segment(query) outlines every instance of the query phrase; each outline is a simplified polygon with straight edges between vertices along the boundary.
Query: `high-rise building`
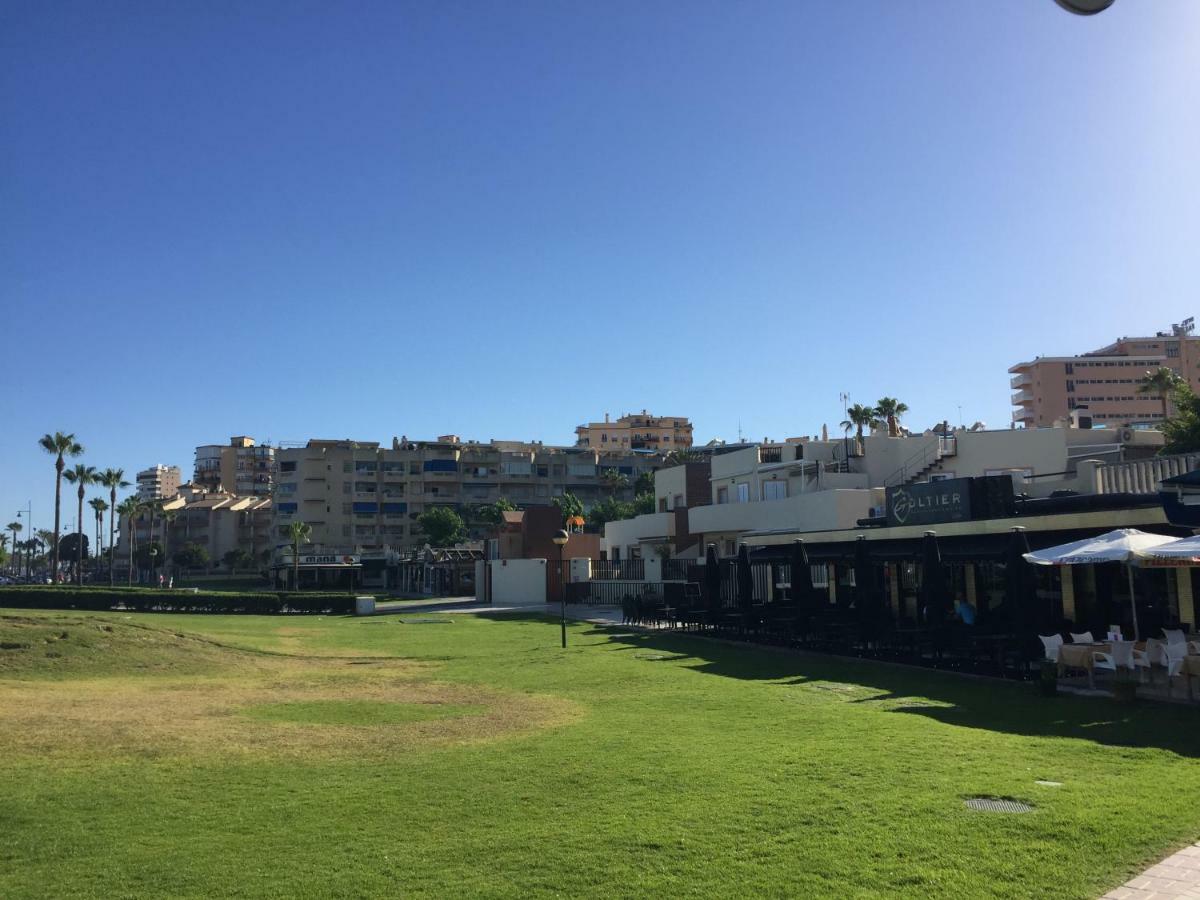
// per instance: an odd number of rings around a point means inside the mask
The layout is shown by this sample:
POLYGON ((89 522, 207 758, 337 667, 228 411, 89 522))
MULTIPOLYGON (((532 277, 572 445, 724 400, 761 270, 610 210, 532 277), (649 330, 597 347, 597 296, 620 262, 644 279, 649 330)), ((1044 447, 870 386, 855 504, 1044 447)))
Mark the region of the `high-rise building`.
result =
POLYGON ((280 544, 287 541, 287 525, 300 520, 312 527, 311 542, 326 552, 348 553, 385 548, 406 549, 426 543, 417 521, 422 512, 437 505, 457 509, 471 525, 473 509, 503 498, 521 506, 547 505, 566 491, 576 495, 586 507, 610 495, 632 500, 640 474, 661 468, 665 461, 661 454, 624 449, 604 450, 510 441, 472 442, 448 435, 435 441, 394 440, 390 449, 373 442, 345 440, 310 440, 304 448, 280 448, 276 455, 277 470, 274 498, 274 536, 280 544))
POLYGON ((254 438, 244 436, 231 437, 228 445, 205 445, 196 447, 193 484, 208 491, 219 491, 240 496, 271 496, 273 481, 275 448, 268 445, 256 445, 254 438))
POLYGON ((160 464, 138 472, 136 476, 137 494, 138 499, 143 501, 172 498, 177 494, 181 483, 181 469, 177 466, 168 466, 160 464))
POLYGON ((666 453, 676 449, 685 449, 693 446, 692 426, 686 417, 652 416, 645 409, 639 414, 625 415, 613 422, 606 412, 604 422, 594 422, 576 427, 577 446, 601 449, 628 450, 647 450, 666 453))
POLYGON ((1138 426, 1157 425, 1164 417, 1163 399, 1156 395, 1139 393, 1140 381, 1149 373, 1161 367, 1171 368, 1194 389, 1200 389, 1200 338, 1193 335, 1193 322, 1190 318, 1166 331, 1145 337, 1123 337, 1104 347, 1076 356, 1038 357, 1031 361, 1019 363, 1010 368, 1014 422, 1025 427, 1045 427, 1072 415, 1096 425, 1117 426, 1138 426))

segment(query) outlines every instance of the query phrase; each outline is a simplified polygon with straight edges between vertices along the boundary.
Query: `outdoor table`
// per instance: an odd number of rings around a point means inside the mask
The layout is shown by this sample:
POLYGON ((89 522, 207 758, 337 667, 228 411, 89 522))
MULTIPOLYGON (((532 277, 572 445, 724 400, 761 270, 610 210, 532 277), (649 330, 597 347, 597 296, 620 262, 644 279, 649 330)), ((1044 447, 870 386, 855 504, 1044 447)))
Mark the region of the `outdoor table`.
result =
POLYGON ((1094 662, 1092 654, 1096 652, 1111 653, 1111 645, 1106 642, 1095 642, 1093 643, 1078 643, 1064 644, 1059 648, 1058 671, 1061 676, 1066 668, 1084 669, 1087 673, 1089 685, 1094 685, 1094 662))

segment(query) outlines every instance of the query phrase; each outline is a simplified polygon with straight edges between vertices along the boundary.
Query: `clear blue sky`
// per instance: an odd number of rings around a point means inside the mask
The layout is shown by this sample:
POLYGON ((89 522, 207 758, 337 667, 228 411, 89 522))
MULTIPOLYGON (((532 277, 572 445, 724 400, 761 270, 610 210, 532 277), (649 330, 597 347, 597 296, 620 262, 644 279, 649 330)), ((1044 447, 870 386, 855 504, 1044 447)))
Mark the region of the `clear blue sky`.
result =
POLYGON ((49 523, 53 470, 34 442, 46 430, 74 430, 96 466, 177 463, 190 472, 193 446, 245 433, 263 439, 432 437, 439 434, 568 442, 577 422, 637 409, 692 416, 698 439, 812 434, 841 420, 840 390, 863 402, 889 393, 908 402, 914 429, 956 416, 1008 426, 1008 365, 1033 355, 1075 352, 1200 312, 1200 4, 1189 0, 1124 0, 1091 20, 1066 15, 1049 0, 875 2, 267 2, 5 2, 0 5, 0 288, 4 377, 0 394, 0 524, 32 497, 36 524, 49 523))

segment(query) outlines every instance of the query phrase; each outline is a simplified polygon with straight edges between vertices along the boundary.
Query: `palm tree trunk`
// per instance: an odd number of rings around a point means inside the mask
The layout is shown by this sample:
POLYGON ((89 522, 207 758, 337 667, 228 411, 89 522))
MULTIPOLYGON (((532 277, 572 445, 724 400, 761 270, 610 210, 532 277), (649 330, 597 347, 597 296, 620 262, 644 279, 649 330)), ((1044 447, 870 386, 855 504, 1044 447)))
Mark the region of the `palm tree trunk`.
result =
POLYGON ((294 567, 293 588, 294 592, 299 590, 298 578, 299 576, 299 542, 298 540, 293 543, 293 557, 294 567))
POLYGON ((54 522, 54 545, 51 549, 51 577, 53 583, 58 584, 59 553, 61 500, 61 487, 62 475, 65 463, 61 452, 57 455, 56 465, 55 513, 54 522))
POLYGON ((114 557, 114 536, 115 532, 114 525, 116 506, 116 488, 114 485, 110 490, 109 529, 109 560, 110 586, 115 586, 114 557))
POLYGON ((85 490, 81 480, 78 490, 77 551, 77 563, 76 580, 78 585, 82 587, 82 571, 83 549, 84 530, 83 519, 83 511, 85 490))

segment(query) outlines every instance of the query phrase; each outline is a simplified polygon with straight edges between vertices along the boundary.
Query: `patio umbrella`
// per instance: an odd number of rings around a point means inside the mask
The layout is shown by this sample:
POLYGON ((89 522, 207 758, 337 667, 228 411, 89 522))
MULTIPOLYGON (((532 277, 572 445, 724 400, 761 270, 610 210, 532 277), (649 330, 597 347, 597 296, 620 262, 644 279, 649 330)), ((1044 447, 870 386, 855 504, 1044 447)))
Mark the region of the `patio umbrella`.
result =
POLYGON ((946 602, 949 591, 935 531, 926 531, 924 535, 922 546, 922 572, 919 596, 923 619, 926 624, 937 626, 944 624, 946 618, 947 606, 946 602))
POLYGON ((748 545, 740 544, 736 565, 737 590, 738 606, 743 609, 749 608, 753 604, 754 594, 754 581, 749 556, 748 545))
POLYGON ((1081 564, 1124 563, 1127 569, 1135 641, 1140 638, 1135 599, 1132 564, 1137 560, 1137 554, 1174 542, 1173 538, 1126 528, 1113 530, 1099 536, 1024 554, 1024 559, 1031 563, 1041 565, 1077 565, 1081 564))
POLYGON ((1189 567, 1200 566, 1200 535, 1198 535, 1162 544, 1151 548, 1135 551, 1132 562, 1141 567, 1189 567))
POLYGON ((721 578, 720 565, 715 544, 707 544, 704 578, 705 601, 708 609, 714 610, 720 607, 721 578))

